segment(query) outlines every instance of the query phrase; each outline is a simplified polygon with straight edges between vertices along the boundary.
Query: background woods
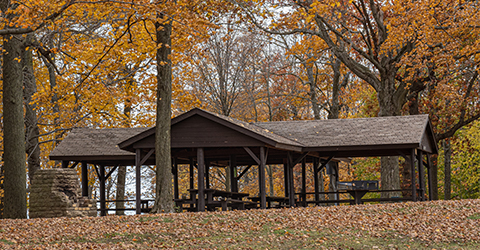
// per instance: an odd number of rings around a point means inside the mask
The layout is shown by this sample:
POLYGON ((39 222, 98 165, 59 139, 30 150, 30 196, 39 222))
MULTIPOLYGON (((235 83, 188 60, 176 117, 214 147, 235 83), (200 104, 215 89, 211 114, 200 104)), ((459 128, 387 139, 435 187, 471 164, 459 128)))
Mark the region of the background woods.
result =
MULTIPOLYGON (((474 1, 400 1, 381 2, 365 0, 347 1, 157 1, 75 1, 19 1, 1 0, 0 33, 2 37, 2 103, 0 185, 0 210, 5 218, 26 218, 28 184, 36 169, 58 167, 60 163, 48 161, 48 155, 73 127, 99 128, 156 126, 162 131, 167 131, 169 119, 194 107, 199 107, 249 122, 312 119, 329 119, 416 114, 429 114, 442 152, 433 159, 433 173, 438 172, 438 198, 478 198, 479 161, 477 154, 479 144, 477 120, 480 116, 478 67, 479 57, 478 3, 474 1)), ((383 188, 397 188, 409 185, 410 168, 396 158, 356 159, 340 166, 341 180, 361 179, 381 180, 383 188)), ((169 182, 156 177, 169 178, 169 157, 156 157, 165 161, 141 173, 151 181, 145 182, 144 195, 152 197, 161 193, 168 197, 156 202, 158 211, 173 209, 160 206, 171 196, 169 182)), ((107 181, 107 199, 129 198, 130 168, 122 168, 107 181)), ((267 192, 271 195, 281 195, 283 191, 282 168, 267 165, 267 192)), ((211 168, 211 185, 217 189, 229 188, 229 169, 211 168)), ((251 170, 242 179, 238 190, 256 195, 257 170, 251 170)), ((180 166, 180 190, 187 190, 189 183, 188 166, 180 166)), ((332 188, 330 176, 321 171, 322 189, 332 188)), ((296 167, 293 174, 297 179, 302 170, 296 167)))

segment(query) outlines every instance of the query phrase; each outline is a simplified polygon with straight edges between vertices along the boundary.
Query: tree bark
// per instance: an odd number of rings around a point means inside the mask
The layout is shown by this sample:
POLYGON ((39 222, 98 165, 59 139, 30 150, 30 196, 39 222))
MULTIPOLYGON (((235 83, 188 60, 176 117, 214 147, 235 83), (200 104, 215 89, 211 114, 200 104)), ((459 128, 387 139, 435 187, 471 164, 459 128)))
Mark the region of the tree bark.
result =
POLYGON ((451 198, 451 157, 452 153, 450 141, 448 139, 444 140, 443 140, 442 144, 444 151, 444 175, 445 177, 444 182, 444 200, 450 200, 451 198))
MULTIPOLYGON (((5 218, 27 218, 26 192, 25 149, 24 113, 23 106, 23 79, 22 56, 24 48, 22 35, 5 35, 3 38, 3 101, 4 149, 5 180, 4 215, 5 218)), ((4 13, 7 11, 2 9, 4 13)))
MULTIPOLYGON (((38 120, 36 110, 36 105, 32 101, 33 95, 37 92, 36 81, 34 74, 32 51, 31 49, 24 49, 23 52, 22 57, 24 81, 24 88, 25 112, 25 139, 26 137, 25 151, 27 155, 28 175, 31 185, 36 170, 40 169, 40 162, 39 133, 38 120)), ((26 38, 29 43, 33 38, 33 34, 28 34, 26 38)))
MULTIPOLYGON (((127 166, 119 166, 117 171, 117 177, 116 200, 116 205, 115 203, 116 208, 124 209, 125 207, 124 203, 125 197, 125 190, 126 176, 127 166)), ((123 123, 124 127, 130 127, 131 114, 132 106, 130 96, 134 93, 131 93, 132 85, 134 84, 133 79, 128 79, 126 86, 126 91, 127 97, 124 104, 124 109, 123 113, 124 115, 124 119, 123 123)), ((126 211, 122 210, 117 210, 115 215, 124 215, 126 211)))
MULTIPOLYGON (((401 189, 403 190, 407 190, 411 189, 411 182, 412 178, 410 162, 410 156, 407 155, 405 158, 405 161, 401 169, 402 173, 402 178, 401 189)), ((411 191, 402 191, 402 195, 404 198, 408 198, 412 196, 412 195, 411 191)))
MULTIPOLYGON (((319 171, 318 172, 318 178, 319 192, 325 192, 324 181, 324 168, 319 171)), ((320 199, 321 201, 325 200, 325 194, 320 194, 320 199)))
MULTIPOLYGON (((118 209, 118 208, 123 209, 125 208, 124 204, 125 196, 125 191, 126 171, 126 166, 119 166, 117 171, 117 177, 116 194, 116 198, 115 207, 118 209)), ((116 215, 125 215, 125 211, 124 210, 116 210, 116 215)))
POLYGON ((267 165, 266 168, 268 176, 269 186, 269 196, 274 196, 274 184, 273 169, 272 165, 267 165))
MULTIPOLYGON (((387 190, 400 189, 400 181, 399 170, 398 157, 394 156, 388 156, 386 157, 381 157, 381 190, 387 190)), ((392 196, 399 196, 399 194, 393 194, 381 192, 381 198, 389 198, 392 196)))
POLYGON ((172 20, 162 13, 158 13, 156 23, 155 21, 157 50, 156 53, 157 67, 157 114, 155 135, 156 177, 156 193, 155 204, 152 212, 156 213, 163 212, 167 213, 174 212, 173 196, 172 191, 173 186, 172 181, 172 170, 170 134, 171 130, 171 105, 172 83, 171 41, 172 20))

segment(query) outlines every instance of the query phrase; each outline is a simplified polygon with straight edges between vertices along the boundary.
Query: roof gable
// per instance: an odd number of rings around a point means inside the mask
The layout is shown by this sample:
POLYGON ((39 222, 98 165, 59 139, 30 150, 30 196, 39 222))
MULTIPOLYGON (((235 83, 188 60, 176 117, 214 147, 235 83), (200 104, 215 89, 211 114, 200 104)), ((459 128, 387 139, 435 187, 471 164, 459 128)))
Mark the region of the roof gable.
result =
MULTIPOLYGON (((173 148, 186 147, 219 147, 258 146, 258 141, 262 144, 280 148, 287 148, 296 151, 301 151, 302 144, 278 135, 272 132, 257 126, 228 117, 196 108, 187 112, 172 119, 171 123, 172 131, 172 135, 171 139, 173 148)), ((144 147, 151 146, 154 141, 155 128, 152 128, 129 139, 120 143, 119 148, 132 151, 134 147, 144 147)))

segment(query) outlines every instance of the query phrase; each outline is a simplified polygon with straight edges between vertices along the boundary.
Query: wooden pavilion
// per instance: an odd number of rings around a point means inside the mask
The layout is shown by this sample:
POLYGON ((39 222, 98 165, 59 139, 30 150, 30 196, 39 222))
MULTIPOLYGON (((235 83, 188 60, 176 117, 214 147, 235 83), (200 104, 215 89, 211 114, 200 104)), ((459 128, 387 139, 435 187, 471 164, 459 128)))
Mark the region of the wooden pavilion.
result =
MULTIPOLYGON (((190 164, 190 189, 194 187, 193 170, 196 165, 198 172, 195 209, 200 212, 205 210, 208 200, 204 198, 210 187, 209 170, 211 166, 230 166, 231 192, 238 192, 238 182, 252 166, 258 167, 259 189, 259 208, 267 208, 267 198, 265 184, 265 166, 271 164, 284 165, 285 197, 290 207, 296 205, 293 172, 293 166, 302 163, 302 190, 299 197, 306 205, 305 163, 313 163, 315 204, 320 204, 317 174, 321 169, 339 158, 346 157, 401 156, 408 160, 414 174, 416 170, 415 159, 418 164, 418 178, 412 175, 411 200, 426 200, 426 187, 424 166, 430 166, 423 161, 424 154, 436 154, 438 150, 434 139, 432 127, 427 115, 328 120, 319 120, 272 122, 247 123, 200 109, 193 109, 172 119, 171 126, 172 170, 174 174, 174 198, 179 201, 178 178, 178 164, 190 164), (241 173, 237 173, 237 166, 247 166, 241 173)), ((136 212, 141 213, 141 193, 140 166, 145 165, 154 165, 154 138, 155 128, 119 128, 115 129, 75 129, 64 139, 50 155, 50 159, 62 161, 62 167, 74 167, 81 163, 82 171, 82 195, 88 195, 88 165, 93 165, 100 181, 100 193, 101 215, 106 215, 105 194, 105 181, 118 166, 136 166, 136 212), (104 172, 107 165, 112 167, 108 173, 104 172)), ((432 177, 428 174, 428 188, 432 177)), ((388 190, 392 192, 401 190, 388 190)))

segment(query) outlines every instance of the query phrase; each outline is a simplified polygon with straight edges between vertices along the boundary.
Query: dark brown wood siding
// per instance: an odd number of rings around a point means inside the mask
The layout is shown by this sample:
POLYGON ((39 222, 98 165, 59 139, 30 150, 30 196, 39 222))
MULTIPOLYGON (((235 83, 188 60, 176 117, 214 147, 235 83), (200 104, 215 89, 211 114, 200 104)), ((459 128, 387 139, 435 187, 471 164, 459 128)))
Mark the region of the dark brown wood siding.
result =
MULTIPOLYGON (((193 116, 173 125, 171 131, 171 148, 192 148, 203 147, 207 148, 212 147, 237 147, 264 146, 265 144, 255 139, 207 119, 200 116, 193 116)), ((153 135, 137 142, 132 146, 135 148, 150 148, 154 147, 154 138, 153 135)))
POLYGON ((425 133, 423 135, 421 140, 422 150, 428 153, 432 153, 435 146, 433 145, 432 140, 430 140, 428 135, 425 130, 425 133))

